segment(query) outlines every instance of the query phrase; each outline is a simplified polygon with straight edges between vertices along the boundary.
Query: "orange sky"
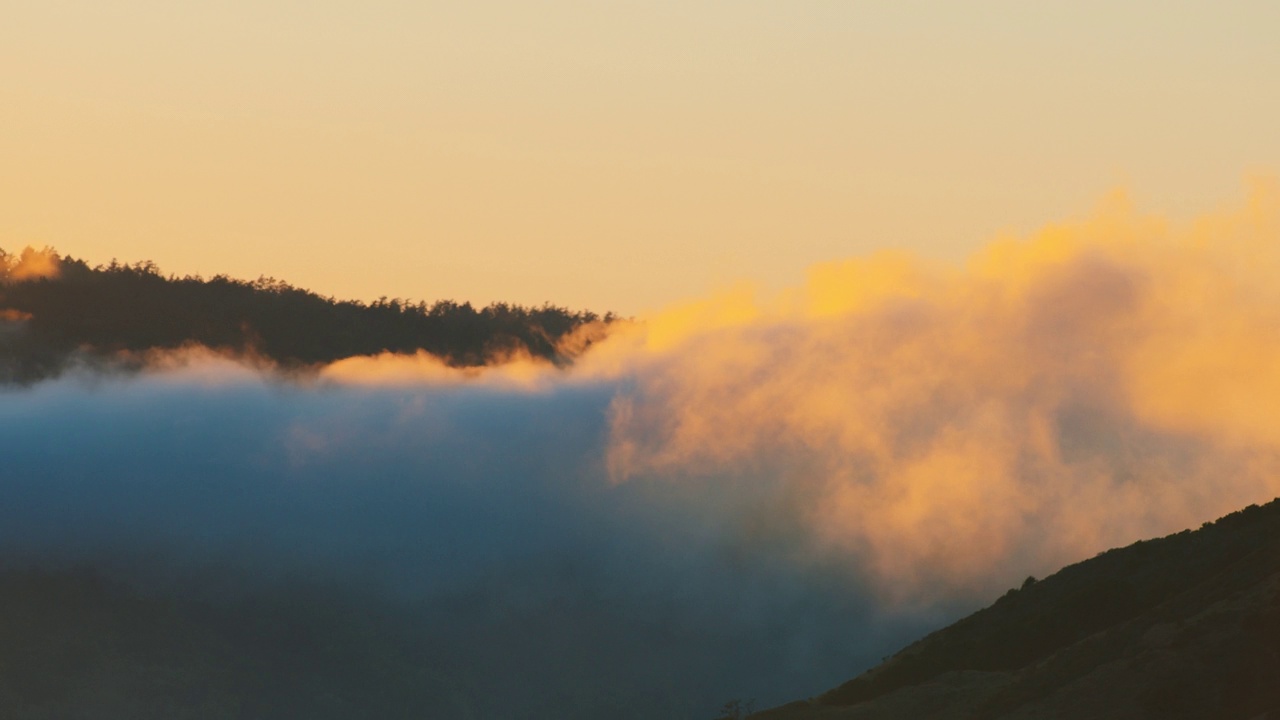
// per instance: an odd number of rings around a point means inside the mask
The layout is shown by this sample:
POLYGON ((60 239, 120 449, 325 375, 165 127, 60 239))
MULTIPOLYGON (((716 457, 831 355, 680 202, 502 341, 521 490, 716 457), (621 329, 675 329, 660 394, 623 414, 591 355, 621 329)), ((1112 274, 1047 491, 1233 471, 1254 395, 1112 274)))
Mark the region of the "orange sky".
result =
POLYGON ((1176 219, 1192 217, 1240 196, 1244 176, 1280 170, 1280 4, 1272 2, 780 2, 689 0, 678 2, 293 2, 266 0, 194 4, 133 0, 111 2, 7 2, 0 30, 0 248, 47 244, 91 262, 152 259, 169 272, 281 277, 329 295, 564 304, 634 314, 747 277, 771 288, 796 284, 810 265, 891 247, 956 260, 998 235, 1085 213, 1112 187, 1127 186, 1140 206, 1176 219))

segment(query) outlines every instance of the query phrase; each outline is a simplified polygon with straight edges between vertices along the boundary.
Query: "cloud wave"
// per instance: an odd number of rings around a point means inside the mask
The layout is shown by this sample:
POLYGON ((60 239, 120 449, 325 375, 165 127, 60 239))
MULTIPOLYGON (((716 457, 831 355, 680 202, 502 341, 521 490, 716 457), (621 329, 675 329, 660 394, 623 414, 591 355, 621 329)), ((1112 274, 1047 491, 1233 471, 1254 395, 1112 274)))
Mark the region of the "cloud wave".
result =
POLYGON ((1280 192, 1262 183, 1245 208, 1202 219, 1181 231, 1135 213, 1122 196, 1113 197, 1088 220, 1049 227, 1029 239, 994 242, 961 267, 934 266, 897 253, 817 266, 804 287, 765 302, 741 290, 676 312, 624 341, 647 351, 630 375, 633 385, 612 402, 609 465, 615 479, 715 474, 729 484, 759 477, 784 487, 815 551, 840 555, 866 572, 880 591, 899 602, 925 601, 940 594, 989 593, 1013 568, 1037 573, 1143 537, 1180 529, 1280 493, 1280 423, 1272 412, 1280 397, 1280 294, 1274 282, 1280 263, 1280 192))
POLYGON ((425 355, 348 358, 309 377, 283 376, 258 361, 247 365, 199 350, 156 354, 139 377, 87 371, 4 394, 0 413, 5 459, 0 495, 0 543, 9 562, 95 563, 154 584, 226 563, 244 572, 246 587, 297 576, 354 583, 398 602, 427 602, 423 618, 484 668, 475 697, 492 696, 494 717, 524 692, 553 697, 604 687, 665 717, 702 717, 733 695, 783 701, 844 680, 929 625, 985 602, 1008 586, 1115 545, 1188 527, 1280 493, 1280 288, 1280 192, 1264 183, 1245 206, 1175 229, 1113 198, 1091 217, 992 244, 962 266, 935 265, 893 252, 814 267, 806 285, 768 298, 744 285, 632 323, 617 323, 567 370, 516 358, 494 368, 455 370, 425 355), (651 688, 672 688, 659 703, 651 688))

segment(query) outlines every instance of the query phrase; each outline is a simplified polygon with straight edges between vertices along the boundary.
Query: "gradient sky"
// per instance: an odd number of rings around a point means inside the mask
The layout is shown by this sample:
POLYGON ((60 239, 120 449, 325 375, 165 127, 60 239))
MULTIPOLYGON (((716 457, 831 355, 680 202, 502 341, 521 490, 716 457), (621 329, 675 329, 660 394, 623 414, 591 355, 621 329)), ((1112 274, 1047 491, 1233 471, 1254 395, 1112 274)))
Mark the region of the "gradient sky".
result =
POLYGON ((794 283, 811 264, 891 246, 956 259, 994 236, 1084 214, 1111 188, 1128 187, 1140 206, 1180 220, 1241 198, 1243 178, 1280 170, 1280 5, 1272 1, 870 2, 655 1, 651 2, 490 2, 229 0, 219 3, 14 1, 0 13, 0 248, 47 244, 91 262, 154 259, 167 272, 279 277, 333 296, 554 303, 633 314, 745 278, 773 287, 794 283))

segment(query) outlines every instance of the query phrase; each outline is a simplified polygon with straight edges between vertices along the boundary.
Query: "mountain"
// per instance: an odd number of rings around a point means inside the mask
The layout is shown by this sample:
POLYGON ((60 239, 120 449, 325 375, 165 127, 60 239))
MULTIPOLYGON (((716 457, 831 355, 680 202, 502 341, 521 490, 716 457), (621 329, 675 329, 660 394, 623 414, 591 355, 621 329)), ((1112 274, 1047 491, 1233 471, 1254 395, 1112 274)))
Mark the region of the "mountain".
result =
POLYGON ((289 370, 303 370, 352 356, 425 352, 452 366, 480 366, 517 356, 565 364, 616 318, 547 305, 531 308, 498 302, 477 310, 470 304, 443 300, 430 304, 383 298, 371 303, 334 300, 268 277, 249 282, 220 275, 211 278, 166 276, 151 262, 90 266, 83 261, 28 249, 20 257, 0 250, 0 381, 26 383, 54 376, 75 362, 126 369, 144 362, 144 353, 196 345, 236 355, 247 355, 289 370))
POLYGON ((1030 578, 988 607, 914 643, 871 670, 819 696, 751 715, 754 720, 870 720, 908 718, 919 720, 979 720, 1151 718, 1202 718, 1256 720, 1280 718, 1280 499, 1261 507, 1252 506, 1192 530, 1111 550, 1038 581, 1030 578))

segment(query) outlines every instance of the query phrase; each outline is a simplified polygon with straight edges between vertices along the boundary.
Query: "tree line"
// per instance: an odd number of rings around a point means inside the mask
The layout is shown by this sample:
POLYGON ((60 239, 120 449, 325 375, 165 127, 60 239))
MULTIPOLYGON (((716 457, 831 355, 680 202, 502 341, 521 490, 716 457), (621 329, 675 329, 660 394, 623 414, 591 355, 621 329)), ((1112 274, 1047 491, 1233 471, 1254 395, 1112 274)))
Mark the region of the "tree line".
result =
POLYGON ((107 359, 193 345, 264 358, 288 369, 311 367, 348 357, 377 354, 426 352, 455 367, 481 366, 520 354, 562 365, 573 360, 560 341, 585 325, 613 323, 615 315, 571 310, 549 304, 529 307, 498 302, 481 308, 448 300, 428 303, 382 298, 370 303, 326 297, 270 277, 249 281, 218 275, 212 277, 164 275, 152 261, 91 266, 79 259, 59 257, 51 251, 13 255, 0 250, 0 349, 8 381, 28 381, 55 374, 73 357, 107 359), (45 268, 39 272, 23 272, 24 267, 45 268))

